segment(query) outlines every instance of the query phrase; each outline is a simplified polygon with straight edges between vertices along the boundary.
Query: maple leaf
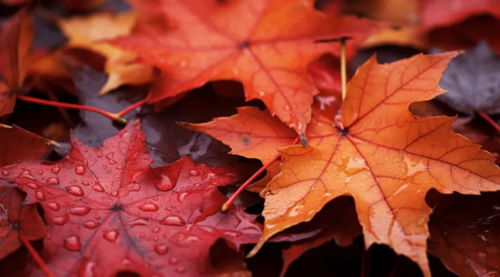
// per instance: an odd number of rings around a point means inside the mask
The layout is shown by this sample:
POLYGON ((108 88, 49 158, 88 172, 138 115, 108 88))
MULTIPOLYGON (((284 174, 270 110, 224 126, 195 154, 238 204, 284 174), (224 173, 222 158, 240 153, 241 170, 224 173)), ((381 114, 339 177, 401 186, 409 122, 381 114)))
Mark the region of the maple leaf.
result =
POLYGON ((131 1, 144 20, 139 21, 134 34, 115 41, 117 45, 137 52, 145 63, 152 64, 162 69, 162 78, 156 84, 149 96, 149 102, 155 102, 203 85, 209 81, 227 79, 242 81, 247 99, 261 98, 271 112, 300 134, 304 134, 311 115, 311 107, 313 96, 319 93, 307 73, 307 65, 322 54, 329 53, 339 55, 338 45, 315 43, 315 40, 343 36, 351 36, 355 39, 348 44, 356 46, 375 26, 368 21, 352 17, 341 17, 324 14, 314 9, 312 0, 304 1, 275 0, 259 1, 186 1, 162 0, 153 2, 131 1))
POLYGON ((15 93, 21 90, 26 75, 28 63, 27 57, 30 50, 33 37, 33 32, 32 19, 27 10, 22 10, 4 23, 0 31, 0 66, 0 94, 0 117, 12 112, 15 104, 15 93))
POLYGON ((500 70, 500 58, 495 55, 488 46, 486 42, 482 42, 473 49, 455 59, 450 63, 449 68, 443 75, 440 83, 443 88, 450 91, 438 98, 450 106, 457 110, 467 114, 472 114, 476 111, 482 111, 489 114, 493 114, 500 113, 500 81, 497 77, 500 70))
POLYGON ((34 160, 41 159, 48 152, 52 145, 55 145, 55 142, 42 137, 16 126, 11 126, 0 124, 0 166, 11 164, 27 160, 34 160))
POLYGON ((3 168, 10 174, 3 179, 15 183, 28 194, 27 201, 40 203, 43 208, 48 225, 48 235, 44 243, 44 255, 49 267, 57 276, 84 272, 100 276, 114 276, 121 271, 132 271, 144 276, 159 274, 171 276, 197 276, 210 271, 209 248, 219 239, 225 239, 233 249, 238 249, 241 244, 254 242, 258 239, 261 229, 254 216, 244 213, 241 207, 228 214, 219 213, 219 207, 227 199, 217 190, 217 186, 225 185, 235 180, 236 176, 228 167, 211 168, 205 165, 196 165, 187 157, 171 165, 157 168, 151 168, 152 159, 147 152, 139 122, 135 120, 116 136, 104 141, 103 147, 91 148, 73 138, 71 154, 54 164, 27 162, 3 168))
POLYGON ((0 259, 2 259, 17 249, 22 243, 19 237, 20 235, 24 236, 27 240, 37 240, 43 238, 46 233, 45 225, 36 208, 36 205, 32 204, 24 205, 23 202, 24 198, 21 192, 14 188, 0 186, 0 259))
POLYGON ((215 118, 212 122, 196 124, 181 122, 179 124, 184 127, 194 130, 206 133, 216 138, 232 148, 231 153, 240 155, 249 158, 256 158, 260 160, 264 163, 268 162, 278 155, 277 149, 291 144, 297 135, 289 128, 276 118, 271 116, 268 111, 262 111, 255 107, 241 107, 237 109, 238 114, 228 117, 215 118))
POLYGON ((323 137, 320 144, 307 147, 291 146, 280 151, 282 159, 282 171, 266 188, 264 209, 265 225, 262 237, 250 255, 254 254, 268 238, 286 228, 311 219, 328 201, 342 195, 351 195, 354 199, 359 220, 363 228, 366 248, 375 243, 387 244, 400 254, 406 255, 419 265, 425 276, 430 276, 426 252, 426 242, 428 235, 427 221, 431 212, 424 199, 428 190, 434 188, 442 193, 450 193, 454 191, 465 194, 478 194, 482 191, 500 190, 500 169, 494 164, 492 155, 481 150, 479 146, 454 133, 450 126, 454 118, 447 117, 417 118, 409 112, 408 107, 413 102, 428 100, 445 92, 438 86, 439 79, 447 64, 458 53, 446 53, 438 55, 419 55, 390 64, 378 65, 374 56, 360 67, 348 85, 348 93, 341 110, 341 129, 324 123, 323 128, 330 129, 331 135, 323 137))
POLYGON ((476 1, 458 0, 437 1, 425 0, 421 2, 421 27, 426 30, 454 24, 474 15, 488 13, 500 19, 500 3, 495 0, 480 0, 476 1))
POLYGON ((429 223, 430 230, 429 253, 441 259, 445 265, 460 276, 496 276, 500 270, 498 262, 500 258, 500 235, 500 206, 498 206, 499 193, 487 193, 480 196, 465 196, 461 195, 441 196, 436 203, 430 203, 435 207, 429 223))
POLYGON ((79 48, 88 49, 101 55, 106 58, 104 69, 108 75, 105 83, 99 92, 100 96, 124 84, 143 84, 152 80, 154 73, 153 67, 143 64, 137 63, 137 54, 131 51, 122 50, 106 41, 121 36, 130 34, 137 17, 132 12, 115 14, 99 13, 84 17, 74 17, 67 19, 61 19, 57 21, 60 28, 69 39, 67 48, 79 48))

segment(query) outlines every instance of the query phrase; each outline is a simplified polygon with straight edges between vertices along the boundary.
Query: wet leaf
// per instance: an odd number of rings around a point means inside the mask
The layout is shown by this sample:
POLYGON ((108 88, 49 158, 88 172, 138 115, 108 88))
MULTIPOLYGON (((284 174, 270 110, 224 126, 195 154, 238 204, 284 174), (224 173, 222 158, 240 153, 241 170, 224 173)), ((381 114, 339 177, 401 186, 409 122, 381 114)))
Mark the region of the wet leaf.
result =
POLYGON ((330 200, 342 195, 353 195, 367 248, 374 243, 387 244, 400 254, 406 255, 419 265, 425 276, 430 276, 426 250, 428 231, 427 223, 431 210, 424 201, 427 191, 433 187, 442 193, 459 192, 465 194, 477 194, 482 191, 500 190, 500 169, 493 163, 493 156, 463 137, 454 133, 450 126, 454 118, 444 117, 418 118, 408 111, 409 103, 428 100, 444 92, 439 86, 439 80, 448 63, 457 53, 445 53, 440 55, 418 55, 412 58, 388 64, 379 65, 373 57, 359 69, 348 85, 348 93, 341 110, 341 128, 325 124, 323 129, 330 129, 331 135, 324 137, 318 145, 309 147, 293 146, 281 150, 282 160, 282 171, 267 187, 265 193, 266 200, 263 215, 266 219, 262 238, 252 254, 271 236, 290 226, 310 220, 330 200))
POLYGON ((280 0, 258 1, 183 1, 163 0, 152 3, 141 1, 132 1, 141 18, 133 35, 116 41, 117 45, 137 52, 144 62, 157 66, 162 70, 162 78, 149 95, 149 101, 154 102, 169 97, 175 96, 213 80, 229 79, 241 81, 245 89, 246 99, 260 98, 272 113, 299 133, 304 134, 311 115, 311 107, 313 96, 319 93, 307 73, 308 64, 325 53, 339 54, 338 45, 330 43, 316 43, 315 40, 345 36, 355 37, 348 45, 355 46, 376 26, 365 20, 322 13, 313 9, 313 1, 290 1, 280 0))
POLYGON ((223 186, 235 181, 238 176, 228 167, 212 168, 202 164, 196 165, 188 157, 166 167, 150 168, 152 160, 145 147, 143 134, 138 121, 133 121, 117 135, 105 141, 103 147, 91 148, 73 138, 71 154, 55 164, 28 162, 4 168, 9 174, 1 179, 15 183, 28 194, 28 201, 40 203, 43 208, 48 225, 48 235, 44 243, 44 256, 52 272, 57 275, 82 272, 102 276, 113 276, 120 271, 131 271, 146 276, 157 274, 172 276, 191 276, 209 273, 211 269, 208 256, 210 247, 219 239, 223 239, 236 251, 244 243, 255 242, 260 234, 260 226, 255 220, 255 216, 247 214, 239 207, 226 214, 219 213, 219 208, 226 198, 217 190, 217 186, 223 186))

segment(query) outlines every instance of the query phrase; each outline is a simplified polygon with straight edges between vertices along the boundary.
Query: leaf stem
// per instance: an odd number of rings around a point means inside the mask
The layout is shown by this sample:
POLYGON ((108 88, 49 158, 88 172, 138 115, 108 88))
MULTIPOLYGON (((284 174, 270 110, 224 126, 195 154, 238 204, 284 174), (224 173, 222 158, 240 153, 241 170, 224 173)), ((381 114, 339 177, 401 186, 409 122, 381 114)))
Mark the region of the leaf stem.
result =
POLYGON ((484 119, 492 126, 496 129, 497 132, 500 132, 500 127, 496 121, 494 120, 487 114, 479 110, 476 110, 477 115, 478 114, 484 119))
POLYGON ((346 70, 346 38, 342 38, 340 41, 340 56, 341 84, 342 100, 344 100, 346 96, 346 70))
POLYGON ((109 118, 122 124, 126 124, 127 120, 118 114, 116 113, 111 113, 101 109, 95 107, 75 104, 58 102, 56 101, 51 101, 32 97, 21 95, 17 95, 17 99, 22 101, 40 104, 50 106, 74 109, 85 110, 98 113, 103 115, 109 118))
POLYGON ((35 249, 33 247, 29 241, 25 236, 20 233, 19 234, 18 236, 21 241, 26 247, 32 256, 33 258, 40 267, 47 277, 55 277, 51 272, 46 264, 35 249))
POLYGON ((147 99, 146 98, 132 104, 124 109, 118 113, 118 117, 119 116, 123 117, 124 116, 133 110, 142 105, 146 103, 147 101, 147 99))
MULTIPOLYGON (((278 154, 265 164, 251 176, 237 189, 233 195, 231 195, 229 199, 225 201, 221 208, 221 212, 227 212, 235 200, 248 185, 253 181, 262 173, 272 164, 280 158, 280 154, 278 154)), ((299 140, 298 136, 292 143, 291 145, 292 145, 296 144, 299 140)))

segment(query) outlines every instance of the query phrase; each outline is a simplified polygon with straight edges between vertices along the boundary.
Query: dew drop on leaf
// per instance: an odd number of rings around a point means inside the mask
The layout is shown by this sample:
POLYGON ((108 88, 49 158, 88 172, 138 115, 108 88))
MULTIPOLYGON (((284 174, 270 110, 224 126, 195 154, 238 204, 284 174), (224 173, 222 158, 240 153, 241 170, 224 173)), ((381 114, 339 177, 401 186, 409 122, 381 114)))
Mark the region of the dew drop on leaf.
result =
POLYGON ((174 257, 171 257, 169 260, 169 262, 171 265, 175 265, 179 262, 178 258, 174 257))
POLYGON ((157 244, 155 245, 154 246, 154 250, 158 255, 162 255, 166 254, 168 250, 168 246, 165 244, 157 244))
POLYGON ((46 182, 51 185, 55 185, 59 184, 59 179, 55 177, 51 177, 47 178, 46 182))
POLYGON ((178 267, 174 270, 178 273, 184 273, 185 271, 185 267, 181 266, 178 267))
POLYGON ((99 224, 98 222, 92 220, 88 220, 83 223, 83 226, 89 229, 92 229, 96 228, 99 224))
POLYGON ((95 184, 97 185, 92 186, 92 189, 98 192, 104 192, 104 188, 99 184, 95 184))
POLYGON ((146 203, 139 206, 139 208, 140 210, 145 211, 151 212, 152 211, 157 211, 159 209, 158 205, 157 205, 153 203, 146 203))
POLYGON ((146 218, 137 218, 135 219, 128 224, 131 226, 143 226, 149 224, 149 220, 146 218))
POLYGON ((64 241, 64 247, 71 251, 79 251, 81 247, 81 245, 79 237, 75 235, 74 235, 67 237, 64 241))
POLYGON ((84 194, 83 189, 82 191, 81 187, 77 186, 68 186, 67 188, 66 186, 66 190, 71 194, 77 196, 83 196, 84 194))
POLYGON ((83 206, 78 206, 70 209, 70 212, 75 215, 85 215, 89 213, 91 209, 89 207, 83 206))
POLYGON ((57 211, 60 209, 60 205, 58 203, 54 202, 51 202, 47 203, 47 206, 52 209, 52 210, 57 211))
POLYGON ((75 167, 75 173, 79 175, 84 175, 86 172, 86 170, 84 166, 80 165, 79 165, 75 167))
POLYGON ((41 201, 45 200, 45 196, 43 192, 41 191, 36 191, 35 194, 36 199, 40 200, 41 201))
POLYGON ((27 186, 32 189, 37 189, 38 187, 39 186, 35 183, 28 183, 27 186))
POLYGON ((55 165, 56 166, 52 167, 51 171, 53 174, 57 174, 59 173, 61 168, 59 167, 61 166, 55 165))
POLYGON ((117 230, 113 229, 113 230, 106 231, 104 235, 104 238, 110 242, 115 242, 117 239, 119 235, 119 232, 117 230))
POLYGON ((69 216, 65 214, 64 215, 56 217, 55 216, 52 220, 55 224, 60 225, 64 225, 67 221, 68 223, 69 217, 69 216))
POLYGON ((7 177, 9 174, 10 173, 6 170, 2 170, 1 173, 3 176, 7 177))
POLYGON ((155 186, 158 190, 162 191, 166 191, 170 190, 174 187, 175 183, 171 178, 170 176, 166 175, 162 175, 161 178, 160 182, 156 183, 155 186))
POLYGON ((191 170, 190 173, 191 176, 199 176, 200 174, 201 173, 197 170, 191 170))
POLYGON ((166 225, 170 225, 177 226, 184 225, 185 223, 183 219, 180 216, 172 215, 164 218, 160 223, 161 224, 166 225))

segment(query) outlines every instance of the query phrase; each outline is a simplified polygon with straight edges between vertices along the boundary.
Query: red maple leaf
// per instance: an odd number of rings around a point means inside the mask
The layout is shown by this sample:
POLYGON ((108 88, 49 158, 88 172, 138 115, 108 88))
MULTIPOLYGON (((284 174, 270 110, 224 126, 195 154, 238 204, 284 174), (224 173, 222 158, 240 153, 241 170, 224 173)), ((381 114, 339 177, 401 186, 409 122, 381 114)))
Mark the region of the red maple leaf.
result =
POLYGON ((42 219, 38 213, 35 205, 31 204, 23 205, 24 198, 21 192, 14 188, 0 186, 0 259, 4 258, 19 247, 22 244, 20 236, 22 236, 27 240, 37 240, 43 238, 46 233, 46 229, 42 219))
POLYGON ((225 239, 232 248, 238 249, 241 244, 256 242, 262 229, 253 216, 246 213, 239 207, 224 215, 217 211, 226 198, 217 190, 217 186, 225 185, 235 181, 237 175, 228 167, 212 168, 206 165, 196 165, 187 157, 167 166, 151 169, 152 160, 146 149, 139 121, 131 123, 116 136, 105 141, 102 147, 90 148, 76 139, 72 139, 72 150, 68 156, 54 164, 27 162, 3 168, 9 175, 2 178, 15 183, 28 194, 28 202, 39 202, 43 208, 48 225, 48 234, 44 244, 44 255, 49 267, 56 276, 76 274, 93 274, 97 276, 114 276, 121 271, 132 271, 145 276, 160 274, 166 276, 198 276, 211 271, 209 249, 219 239, 225 239))
POLYGON ((338 55, 339 49, 335 44, 317 44, 315 40, 343 36, 351 36, 355 38, 348 45, 357 45, 375 27, 369 21, 352 17, 335 16, 322 13, 314 9, 314 1, 265 0, 261 1, 203 1, 193 0, 187 1, 162 0, 153 2, 139 1, 131 1, 144 20, 139 22, 133 35, 114 41, 120 46, 137 52, 143 62, 157 66, 162 70, 162 77, 150 93, 149 102, 155 102, 201 86, 210 81, 228 79, 242 81, 247 99, 261 98, 271 112, 300 134, 305 134, 306 126, 310 119, 313 96, 319 93, 308 73, 308 64, 325 53, 338 55))

